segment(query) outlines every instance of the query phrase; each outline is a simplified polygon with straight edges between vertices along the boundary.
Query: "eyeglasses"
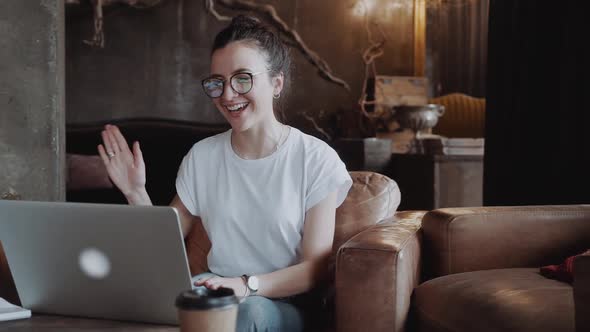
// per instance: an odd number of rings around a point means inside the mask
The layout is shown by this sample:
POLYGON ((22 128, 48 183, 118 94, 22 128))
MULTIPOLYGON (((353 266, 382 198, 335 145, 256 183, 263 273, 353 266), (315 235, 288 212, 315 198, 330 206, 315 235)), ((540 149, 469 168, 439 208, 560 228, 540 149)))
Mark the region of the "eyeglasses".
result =
MULTIPOLYGON (((253 85, 253 77, 260 74, 268 72, 268 70, 253 73, 245 72, 236 73, 230 77, 230 85, 233 91, 239 94, 246 94, 252 89, 253 85)), ((211 98, 217 98, 221 97, 225 89, 225 85, 226 79, 218 77, 210 77, 202 80, 202 86, 205 93, 211 98)))

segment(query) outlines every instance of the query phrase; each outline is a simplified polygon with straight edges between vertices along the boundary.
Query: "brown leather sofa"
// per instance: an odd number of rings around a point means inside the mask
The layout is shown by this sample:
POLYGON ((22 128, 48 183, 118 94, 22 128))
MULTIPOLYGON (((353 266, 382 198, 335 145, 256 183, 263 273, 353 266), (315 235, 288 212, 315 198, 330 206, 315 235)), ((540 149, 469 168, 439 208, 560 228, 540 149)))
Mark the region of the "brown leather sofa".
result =
POLYGON ((561 263, 566 257, 582 252, 590 247, 590 205, 567 206, 548 206, 453 208, 430 211, 421 218, 418 213, 394 222, 382 224, 373 229, 360 233, 340 248, 336 275, 337 295, 337 327, 339 331, 560 331, 590 331, 590 256, 577 257, 574 266, 574 286, 540 276, 539 266, 561 263))

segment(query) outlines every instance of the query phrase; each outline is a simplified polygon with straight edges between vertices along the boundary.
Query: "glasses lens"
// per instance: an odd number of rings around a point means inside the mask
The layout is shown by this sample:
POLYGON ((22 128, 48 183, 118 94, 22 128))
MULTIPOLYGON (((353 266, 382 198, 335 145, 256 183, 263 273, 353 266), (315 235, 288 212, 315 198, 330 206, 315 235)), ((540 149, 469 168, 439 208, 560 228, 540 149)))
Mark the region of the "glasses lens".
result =
POLYGON ((244 94, 250 91, 252 87, 252 78, 249 74, 245 73, 239 73, 231 77, 231 85, 234 90, 238 93, 240 94, 244 94))
POLYGON ((205 92, 208 96, 212 98, 216 98, 221 96, 223 92, 223 80, 219 79, 207 79, 203 81, 202 85, 205 92))

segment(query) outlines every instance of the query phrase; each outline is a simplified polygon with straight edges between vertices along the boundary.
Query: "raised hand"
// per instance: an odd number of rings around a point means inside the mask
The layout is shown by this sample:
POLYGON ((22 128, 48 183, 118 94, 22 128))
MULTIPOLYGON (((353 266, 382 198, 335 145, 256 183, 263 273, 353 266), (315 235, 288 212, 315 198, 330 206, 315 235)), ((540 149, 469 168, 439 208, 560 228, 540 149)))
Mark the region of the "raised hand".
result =
POLYGON ((138 142, 134 142, 132 147, 133 151, 130 150, 126 140, 117 127, 113 125, 106 125, 101 134, 102 136, 103 144, 98 145, 98 151, 105 165, 111 180, 127 198, 131 202, 131 197, 143 196, 145 192, 146 177, 145 166, 141 150, 138 142))

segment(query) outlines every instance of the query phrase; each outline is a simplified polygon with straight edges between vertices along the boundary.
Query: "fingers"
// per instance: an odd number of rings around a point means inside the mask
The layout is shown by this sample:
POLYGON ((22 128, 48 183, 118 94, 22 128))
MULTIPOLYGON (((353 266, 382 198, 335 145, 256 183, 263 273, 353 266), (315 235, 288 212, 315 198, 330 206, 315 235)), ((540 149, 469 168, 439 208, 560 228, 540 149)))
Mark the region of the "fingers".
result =
POLYGON ((210 289, 215 290, 216 290, 223 285, 222 284, 223 280, 220 278, 211 278, 205 282, 205 286, 210 289))
POLYGON ((206 281, 208 281, 210 279, 215 278, 211 276, 212 277, 203 277, 194 282, 194 285, 197 286, 204 286, 206 281))
POLYGON ((108 131, 109 129, 114 138, 116 143, 121 150, 121 151, 128 152, 130 151, 128 144, 125 138, 122 134, 117 126, 111 125, 107 125, 108 131))
POLYGON ((108 138, 110 146, 115 154, 119 154, 122 150, 113 132, 112 126, 108 125, 105 128, 105 133, 108 138))
POLYGON ((101 158, 104 164, 107 165, 109 162, 110 161, 108 156, 105 150, 105 149, 102 144, 99 144, 98 147, 98 151, 101 158))
POLYGON ((133 145, 134 165, 135 167, 139 167, 144 163, 143 158, 143 157, 139 144, 140 143, 136 141, 133 145))
POLYGON ((109 159, 113 158, 116 155, 120 155, 125 156, 125 160, 126 159, 131 157, 131 151, 127 142, 125 138, 120 131, 118 127, 113 125, 107 124, 104 129, 101 134, 103 141, 105 152, 109 159))
POLYGON ((204 278, 196 281, 195 284, 197 286, 204 286, 209 289, 216 290, 223 285, 223 278, 217 277, 210 277, 208 278, 204 278))
POLYGON ((101 133, 106 154, 109 158, 112 157, 115 152, 111 139, 106 130, 103 130, 101 133))

